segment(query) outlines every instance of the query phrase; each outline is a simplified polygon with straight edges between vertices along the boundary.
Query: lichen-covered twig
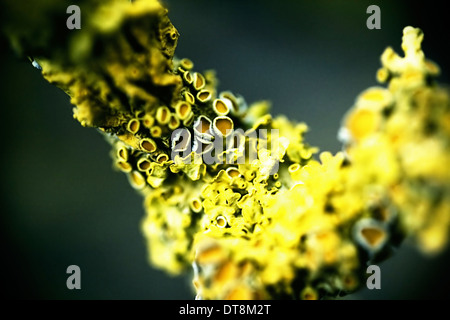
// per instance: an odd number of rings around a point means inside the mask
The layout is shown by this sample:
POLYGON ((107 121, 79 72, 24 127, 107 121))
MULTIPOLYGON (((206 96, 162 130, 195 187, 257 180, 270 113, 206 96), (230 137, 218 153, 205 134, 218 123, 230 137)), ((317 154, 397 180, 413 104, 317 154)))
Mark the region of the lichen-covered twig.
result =
MULTIPOLYGON (((402 47, 404 58, 387 48, 381 58, 382 66, 377 74, 378 80, 387 85, 367 89, 358 96, 353 107, 344 118, 340 134, 344 150, 334 155, 325 151, 316 157, 318 150, 302 140, 308 126, 281 117, 271 118, 265 101, 247 105, 243 97, 227 91, 217 92, 215 74, 196 72, 192 61, 173 56, 179 34, 167 17, 167 11, 156 1, 81 1, 87 7, 82 30, 72 33, 60 32, 47 22, 39 32, 31 27, 17 26, 15 18, 24 16, 13 1, 5 1, 15 15, 5 23, 5 29, 18 51, 32 57, 45 79, 66 91, 75 105, 74 116, 83 126, 98 127, 112 145, 112 157, 116 168, 126 173, 132 186, 143 194, 146 213, 141 228, 148 242, 150 261, 171 273, 180 273, 194 265, 194 283, 198 297, 205 299, 312 298, 335 297, 355 290, 363 284, 367 264, 382 260, 409 235, 426 252, 437 252, 447 244, 450 223, 450 119, 449 92, 433 81, 440 68, 425 58, 421 49, 422 31, 411 27, 404 28, 402 47)), ((62 6, 51 1, 39 8, 42 12, 53 13, 62 6)))

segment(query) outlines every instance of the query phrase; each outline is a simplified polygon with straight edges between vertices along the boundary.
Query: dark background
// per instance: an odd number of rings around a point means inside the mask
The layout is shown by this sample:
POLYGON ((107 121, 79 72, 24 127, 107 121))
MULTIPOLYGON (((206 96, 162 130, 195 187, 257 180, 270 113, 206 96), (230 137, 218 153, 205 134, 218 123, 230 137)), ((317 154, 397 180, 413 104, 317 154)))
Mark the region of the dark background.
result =
MULTIPOLYGON (((0 118, 1 122, 1 205, 2 293, 10 298, 69 299, 190 299, 194 297, 190 275, 172 277, 148 265, 145 242, 140 230, 140 222, 144 215, 141 197, 129 186, 125 175, 113 171, 107 144, 96 130, 81 127, 72 117, 72 107, 67 96, 60 90, 48 84, 30 63, 15 56, 1 38, 0 118), (66 289, 66 267, 74 263, 81 268, 81 290, 66 289)), ((342 116, 362 90, 377 84, 375 74, 380 65, 379 58, 385 47, 391 45, 399 54, 403 27, 409 25, 422 28, 425 34, 423 46, 426 56, 439 63, 443 72, 440 81, 449 83, 449 50, 446 46, 449 41, 446 10, 429 0, 416 4, 409 1, 320 0, 316 1, 246 1, 166 0, 170 18, 181 34, 176 55, 193 59, 196 70, 215 69, 220 80, 220 88, 242 94, 249 103, 264 98, 273 102, 272 114, 286 114, 289 118, 304 121, 310 126, 306 140, 324 150, 335 152, 341 148, 336 138, 342 116), (378 4, 381 10, 381 30, 367 30, 366 25, 366 8, 371 4, 378 4)), ((366 290, 348 297, 355 299, 410 299, 449 298, 449 250, 431 259, 422 255, 406 243, 393 258, 381 264, 382 290, 366 290)))

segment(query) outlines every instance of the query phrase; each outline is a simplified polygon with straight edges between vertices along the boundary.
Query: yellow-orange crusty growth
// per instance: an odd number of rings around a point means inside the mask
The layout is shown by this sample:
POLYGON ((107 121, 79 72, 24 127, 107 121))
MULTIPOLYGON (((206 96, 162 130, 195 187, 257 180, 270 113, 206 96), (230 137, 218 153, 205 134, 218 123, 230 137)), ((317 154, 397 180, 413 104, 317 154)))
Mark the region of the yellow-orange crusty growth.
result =
POLYGON ((74 106, 74 117, 84 126, 97 127, 110 141, 114 166, 128 176, 131 185, 143 195, 146 214, 141 227, 148 244, 150 261, 174 275, 194 266, 194 286, 200 299, 251 299, 274 298, 315 299, 346 294, 363 285, 367 263, 383 258, 407 236, 411 236, 425 252, 437 252, 447 244, 450 224, 450 114, 449 92, 433 81, 440 68, 424 57, 421 47, 423 36, 421 30, 410 27, 404 29, 402 46, 405 56, 401 57, 388 47, 382 55, 378 80, 387 85, 369 88, 360 94, 344 119, 339 135, 343 143, 343 151, 334 155, 310 146, 302 139, 308 127, 281 116, 272 119, 265 101, 247 105, 243 97, 228 91, 218 92, 214 72, 197 72, 192 60, 175 58, 174 52, 179 34, 168 19, 166 10, 155 0, 126 1, 110 0, 96 3, 86 15, 82 30, 61 43, 55 50, 39 50, 25 45, 28 38, 9 31, 15 45, 32 55, 42 68, 43 77, 69 93, 74 106), (215 162, 205 161, 218 143, 226 143, 226 148, 214 156, 215 162))

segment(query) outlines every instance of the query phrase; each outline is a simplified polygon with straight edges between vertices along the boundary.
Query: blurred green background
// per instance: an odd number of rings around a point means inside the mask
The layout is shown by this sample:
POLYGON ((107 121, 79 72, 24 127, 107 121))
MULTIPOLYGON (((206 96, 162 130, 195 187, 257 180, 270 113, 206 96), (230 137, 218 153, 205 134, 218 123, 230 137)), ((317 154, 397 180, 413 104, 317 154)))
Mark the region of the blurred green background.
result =
MULTIPOLYGON (((145 241, 140 232, 140 222, 144 215, 141 197, 129 186, 125 175, 113 171, 108 145, 96 130, 83 128, 72 117, 72 107, 66 94, 47 83, 29 61, 17 58, 3 37, 1 43, 1 184, 1 206, 2 288, 4 295, 10 298, 43 299, 194 299, 190 275, 172 277, 148 265, 145 241), (74 263, 81 268, 81 290, 67 290, 66 285, 66 267, 74 263)), ((379 58, 385 47, 391 45, 399 54, 403 27, 409 25, 422 28, 425 34, 423 46, 426 56, 439 63, 443 71, 439 81, 449 83, 449 30, 444 3, 438 5, 434 2, 337 0, 300 1, 288 0, 267 1, 165 0, 169 10, 169 16, 181 35, 176 53, 180 57, 188 57, 194 61, 196 70, 216 69, 221 89, 243 94, 248 103, 265 98, 273 102, 272 114, 286 114, 289 118, 307 122, 310 128, 306 140, 324 150, 336 152, 340 149, 336 136, 342 117, 362 90, 376 84, 375 73, 380 65, 379 58), (377 4, 381 10, 381 30, 368 30, 366 8, 371 4, 377 4)), ((450 280, 448 273, 450 250, 430 259, 423 256, 406 243, 393 258, 381 264, 382 290, 366 290, 347 297, 357 299, 408 299, 449 298, 450 280)))

